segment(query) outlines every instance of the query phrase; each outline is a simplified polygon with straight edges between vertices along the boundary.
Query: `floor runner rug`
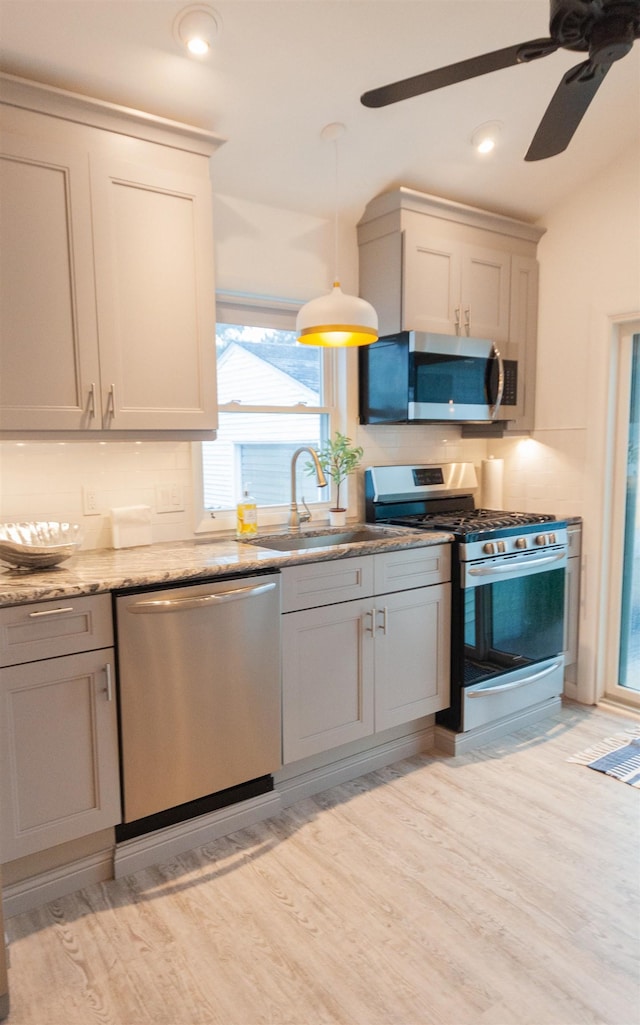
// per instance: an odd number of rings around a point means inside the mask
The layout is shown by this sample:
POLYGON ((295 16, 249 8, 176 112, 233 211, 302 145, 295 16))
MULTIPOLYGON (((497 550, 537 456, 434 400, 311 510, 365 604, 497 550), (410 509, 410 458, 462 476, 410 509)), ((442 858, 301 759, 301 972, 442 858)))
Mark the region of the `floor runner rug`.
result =
POLYGON ((640 726, 639 726, 614 735, 566 760, 581 764, 615 778, 636 788, 640 788, 640 726))

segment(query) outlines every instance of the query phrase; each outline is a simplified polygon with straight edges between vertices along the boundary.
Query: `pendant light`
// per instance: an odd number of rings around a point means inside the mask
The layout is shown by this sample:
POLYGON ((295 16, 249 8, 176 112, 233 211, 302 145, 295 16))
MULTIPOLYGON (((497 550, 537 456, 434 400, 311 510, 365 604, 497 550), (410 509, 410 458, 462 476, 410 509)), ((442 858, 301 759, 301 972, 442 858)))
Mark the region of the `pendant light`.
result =
POLYGON ((373 306, 361 298, 343 293, 338 278, 338 238, 337 139, 346 131, 342 123, 332 123, 323 128, 321 136, 324 141, 333 141, 335 150, 335 191, 334 246, 335 273, 332 291, 328 294, 312 300, 304 305, 299 311, 296 322, 297 341, 303 344, 324 347, 345 347, 371 344, 378 339, 378 317, 373 306))

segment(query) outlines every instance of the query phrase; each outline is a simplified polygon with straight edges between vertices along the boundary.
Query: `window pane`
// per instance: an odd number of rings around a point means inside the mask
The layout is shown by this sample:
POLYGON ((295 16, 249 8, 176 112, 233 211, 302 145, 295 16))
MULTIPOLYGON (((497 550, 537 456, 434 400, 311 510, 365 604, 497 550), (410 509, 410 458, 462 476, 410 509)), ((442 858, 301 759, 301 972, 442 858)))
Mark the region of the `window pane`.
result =
POLYGON ((235 401, 253 405, 280 405, 285 407, 301 403, 311 406, 322 405, 322 360, 321 349, 296 344, 296 332, 280 330, 218 323, 216 330, 217 365, 218 369, 218 401, 222 405, 235 401))
POLYGON ((638 487, 638 480, 640 437, 640 334, 633 338, 631 391, 627 464, 626 512, 625 521, 622 608, 620 648, 620 686, 640 692, 640 493, 638 487))
MULTIPOLYGON (((296 448, 305 445, 318 448, 323 445, 328 429, 328 418, 325 414, 233 413, 222 411, 219 417, 219 427, 216 441, 202 443, 204 502, 206 509, 233 508, 246 487, 261 505, 290 504, 290 473, 291 457, 296 448)), ((330 496, 315 486, 315 478, 307 476, 303 471, 307 458, 303 455, 297 460, 297 498, 304 496, 307 502, 326 501, 330 496)))

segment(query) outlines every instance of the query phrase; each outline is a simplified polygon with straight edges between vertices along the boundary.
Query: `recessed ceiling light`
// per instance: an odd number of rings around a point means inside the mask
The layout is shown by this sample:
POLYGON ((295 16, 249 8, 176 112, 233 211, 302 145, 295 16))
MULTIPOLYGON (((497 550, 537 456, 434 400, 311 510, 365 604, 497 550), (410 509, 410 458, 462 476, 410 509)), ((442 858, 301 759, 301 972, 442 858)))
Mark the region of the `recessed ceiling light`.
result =
POLYGON ((493 151, 497 144, 502 128, 502 123, 498 121, 491 121, 478 126, 474 131, 471 138, 472 145, 479 154, 485 155, 493 151))
POLYGON ((219 14, 211 8, 205 5, 191 5, 180 12, 175 19, 173 27, 174 36, 178 42, 187 48, 192 55, 202 57, 208 54, 221 28, 221 20, 219 14))

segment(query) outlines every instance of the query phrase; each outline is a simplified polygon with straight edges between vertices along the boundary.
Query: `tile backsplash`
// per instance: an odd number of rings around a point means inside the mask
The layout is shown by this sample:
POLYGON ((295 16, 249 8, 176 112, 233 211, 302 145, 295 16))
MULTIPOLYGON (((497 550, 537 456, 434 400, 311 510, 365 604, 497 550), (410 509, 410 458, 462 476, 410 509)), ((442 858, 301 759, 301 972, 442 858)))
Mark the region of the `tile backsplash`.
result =
MULTIPOLYGON (((66 441, 62 442, 6 441, 0 443, 0 521, 41 520, 69 520, 82 524, 84 549, 112 547, 110 509, 121 506, 150 505, 153 542, 185 540, 194 536, 196 512, 191 442, 152 441, 136 442, 66 441)), ((533 438, 506 438, 502 440, 461 439, 459 427, 433 425, 371 428, 358 427, 353 439, 365 449, 363 465, 421 462, 473 461, 480 481, 481 462, 489 455, 504 459, 504 505, 506 509, 552 513, 559 517, 583 513, 586 433, 582 430, 537 431, 533 438)), ((363 495, 358 513, 364 515, 363 495)))
POLYGON ((82 524, 84 549, 111 547, 110 508, 131 505, 149 505, 152 510, 152 537, 155 542, 184 539, 193 535, 194 519, 191 444, 187 442, 0 442, 0 521, 36 520, 69 520, 82 524), (87 502, 98 511, 87 515, 87 502), (158 512, 158 506, 171 509, 166 512, 158 512))

